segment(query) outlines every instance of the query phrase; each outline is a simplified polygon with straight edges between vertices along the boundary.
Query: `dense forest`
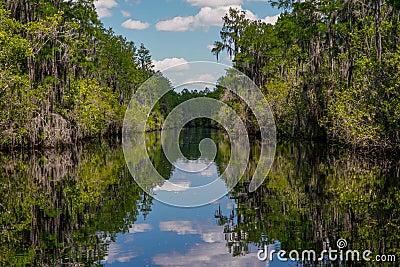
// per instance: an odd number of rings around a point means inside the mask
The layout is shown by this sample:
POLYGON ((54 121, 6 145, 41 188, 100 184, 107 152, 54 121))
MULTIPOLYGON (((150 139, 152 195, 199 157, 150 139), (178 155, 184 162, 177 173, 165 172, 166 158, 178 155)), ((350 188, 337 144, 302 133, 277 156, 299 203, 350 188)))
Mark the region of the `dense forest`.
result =
POLYGON ((94 1, 81 0, 73 1, 49 0, 7 0, 0 3, 0 146, 5 147, 31 145, 52 146, 62 143, 72 143, 80 139, 97 136, 118 134, 122 125, 124 110, 135 89, 153 74, 150 52, 142 44, 137 48, 133 42, 115 34, 112 29, 106 29, 99 20, 94 5, 94 1))
MULTIPOLYGON (((231 9, 229 13, 223 18, 224 24, 220 33, 221 40, 216 42, 212 51, 218 58, 221 52, 227 52, 232 59, 235 67, 250 77, 264 92, 271 105, 279 132, 281 137, 318 138, 332 142, 339 142, 359 147, 399 148, 400 139, 400 9, 400 2, 396 0, 385 1, 381 0, 369 1, 339 0, 335 1, 315 0, 300 1, 278 0, 270 3, 284 10, 275 25, 247 19, 244 11, 231 9)), ((223 99, 238 99, 227 91, 223 99)))

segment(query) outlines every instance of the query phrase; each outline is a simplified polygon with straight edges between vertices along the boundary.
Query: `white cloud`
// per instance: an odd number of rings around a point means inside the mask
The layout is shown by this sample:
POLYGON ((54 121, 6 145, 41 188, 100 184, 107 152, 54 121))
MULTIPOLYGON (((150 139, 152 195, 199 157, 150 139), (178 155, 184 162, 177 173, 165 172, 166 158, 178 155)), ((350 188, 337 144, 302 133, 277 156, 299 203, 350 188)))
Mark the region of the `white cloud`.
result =
POLYGON ((159 31, 188 31, 192 23, 194 22, 194 18, 193 16, 185 17, 177 16, 179 17, 175 17, 172 19, 158 22, 156 25, 156 29, 159 31))
POLYGON ((121 10, 121 13, 123 17, 130 17, 131 15, 131 13, 127 11, 123 10, 121 10))
POLYGON ((260 20, 264 22, 265 22, 265 23, 274 25, 277 21, 280 15, 281 14, 279 14, 272 16, 268 16, 263 19, 260 20))
MULTIPOLYGON (((230 8, 235 8, 241 10, 242 10, 242 6, 229 5, 231 6, 223 6, 215 8, 207 7, 203 7, 200 11, 195 17, 200 27, 215 26, 222 26, 223 22, 222 18, 228 13, 230 8)), ((249 10, 246 10, 246 17, 250 19, 255 19, 258 17, 249 10)))
POLYGON ((95 7, 111 8, 118 6, 117 2, 114 0, 99 0, 95 1, 95 7))
MULTIPOLYGON (((231 6, 206 7, 202 7, 196 15, 192 16, 183 17, 179 16, 168 20, 161 21, 156 24, 156 29, 159 31, 183 31, 194 30, 198 28, 202 28, 207 29, 211 26, 222 26, 223 22, 222 18, 228 13, 230 8, 234 8, 236 9, 243 10, 241 6, 235 5, 229 5, 231 6)), ((252 20, 256 20, 257 16, 249 10, 246 10, 246 17, 252 20)))
POLYGON ((120 25, 124 28, 135 30, 141 30, 146 29, 151 25, 148 23, 142 22, 138 20, 135 20, 129 19, 127 20, 120 25))
POLYGON ((173 66, 180 65, 182 65, 178 67, 183 70, 186 70, 190 67, 187 65, 188 61, 183 58, 166 58, 164 59, 159 61, 153 60, 154 69, 157 71, 161 71, 168 68, 173 66))
MULTIPOLYGON (((208 73, 198 74, 187 73, 184 80, 181 81, 181 84, 184 84, 187 89, 194 87, 191 89, 202 90, 200 87, 210 87, 210 83, 211 84, 215 85, 220 77, 218 74, 212 74, 208 73)), ((175 162, 175 166, 186 171, 191 172, 200 172, 201 175, 210 176, 208 172, 213 171, 209 168, 211 167, 210 162, 204 160, 201 162, 192 161, 189 163, 185 163, 175 162)), ((215 176, 218 177, 218 176, 215 172, 215 176)))
POLYGON ((118 3, 114 0, 96 0, 94 3, 98 14, 99 16, 99 18, 110 17, 112 16, 110 9, 118 6, 118 3))
POLYGON ((99 18, 111 17, 112 15, 111 11, 109 9, 105 8, 96 8, 99 18))
POLYGON ((211 51, 213 49, 217 46, 214 45, 209 45, 208 44, 207 49, 211 51))
POLYGON ((210 7, 225 6, 238 5, 242 3, 244 1, 240 0, 187 0, 185 1, 193 6, 197 6, 206 7, 204 6, 210 7))

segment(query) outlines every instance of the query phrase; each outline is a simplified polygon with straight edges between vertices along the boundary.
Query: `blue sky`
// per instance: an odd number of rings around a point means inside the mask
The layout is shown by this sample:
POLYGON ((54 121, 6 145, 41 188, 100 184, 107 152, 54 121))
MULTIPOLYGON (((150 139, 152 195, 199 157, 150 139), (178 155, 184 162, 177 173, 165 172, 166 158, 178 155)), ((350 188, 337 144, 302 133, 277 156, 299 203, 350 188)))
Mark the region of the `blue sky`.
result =
MULTIPOLYGON (((99 0, 95 2, 98 14, 105 27, 112 27, 116 33, 124 36, 129 40, 133 41, 139 46, 142 42, 150 50, 157 70, 189 61, 217 61, 210 51, 215 40, 219 40, 219 34, 222 24, 222 18, 230 7, 246 10, 249 19, 261 19, 271 23, 275 22, 279 13, 277 9, 271 7, 267 0, 99 0)), ((229 63, 229 57, 224 55, 220 61, 225 64, 229 63)))

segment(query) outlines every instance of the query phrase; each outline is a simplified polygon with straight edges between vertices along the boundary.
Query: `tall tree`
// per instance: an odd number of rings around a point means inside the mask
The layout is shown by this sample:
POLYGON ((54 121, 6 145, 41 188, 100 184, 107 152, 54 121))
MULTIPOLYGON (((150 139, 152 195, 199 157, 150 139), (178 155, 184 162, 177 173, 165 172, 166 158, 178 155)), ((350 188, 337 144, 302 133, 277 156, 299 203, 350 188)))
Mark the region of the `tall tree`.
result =
POLYGON ((230 58, 234 58, 240 50, 238 43, 240 39, 241 35, 243 31, 246 27, 250 21, 246 17, 246 12, 238 9, 230 8, 228 14, 223 17, 224 22, 223 27, 220 33, 221 41, 216 41, 214 44, 215 48, 212 49, 212 53, 214 53, 218 59, 220 53, 225 50, 229 54, 230 58))
POLYGON ((148 72, 152 71, 152 70, 154 66, 152 62, 150 52, 145 46, 142 42, 138 50, 137 56, 139 64, 139 67, 143 70, 148 72))

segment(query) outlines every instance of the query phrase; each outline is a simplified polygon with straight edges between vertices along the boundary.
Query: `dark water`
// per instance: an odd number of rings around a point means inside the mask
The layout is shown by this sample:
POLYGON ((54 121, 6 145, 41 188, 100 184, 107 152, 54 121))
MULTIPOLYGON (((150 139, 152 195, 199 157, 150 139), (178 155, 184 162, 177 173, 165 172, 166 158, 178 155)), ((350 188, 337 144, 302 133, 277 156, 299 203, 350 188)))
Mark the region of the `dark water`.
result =
MULTIPOLYGON (((29 153, 9 153, 0 155, 0 266, 283 266, 335 266, 340 265, 353 266, 374 265, 378 263, 329 261, 326 257, 320 262, 305 262, 299 261, 279 262, 275 255, 272 261, 260 261, 257 257, 258 250, 266 245, 270 249, 323 251, 328 240, 334 249, 339 238, 347 239, 347 249, 370 250, 375 254, 400 256, 400 171, 398 159, 362 156, 354 152, 327 148, 317 144, 286 143, 278 145, 274 164, 264 185, 255 192, 248 194, 247 189, 258 158, 259 146, 255 140, 252 145, 250 164, 244 177, 230 194, 215 202, 199 208, 178 208, 166 205, 152 199, 137 186, 126 166, 123 152, 120 147, 106 144, 90 145, 63 151, 48 150, 29 153)), ((178 182, 202 183, 217 178, 229 161, 230 147, 226 134, 214 130, 200 129, 189 129, 181 134, 181 150, 187 158, 195 159, 199 157, 198 142, 205 137, 212 138, 217 143, 218 154, 207 172, 196 175, 175 170, 162 153, 159 134, 148 134, 147 146, 155 166, 165 178, 178 182)), ((140 170, 140 162, 136 162, 141 175, 145 175, 145 170, 140 170)), ((397 266, 395 262, 386 264, 390 266, 397 266)), ((168 190, 156 186, 155 190, 168 190)))

